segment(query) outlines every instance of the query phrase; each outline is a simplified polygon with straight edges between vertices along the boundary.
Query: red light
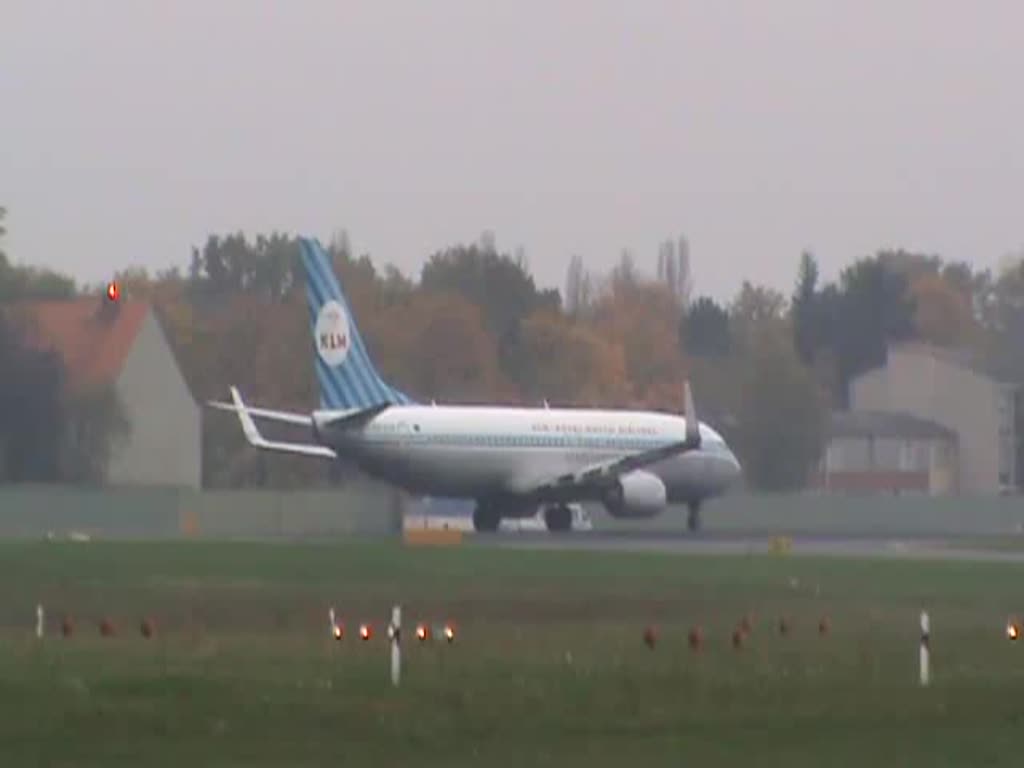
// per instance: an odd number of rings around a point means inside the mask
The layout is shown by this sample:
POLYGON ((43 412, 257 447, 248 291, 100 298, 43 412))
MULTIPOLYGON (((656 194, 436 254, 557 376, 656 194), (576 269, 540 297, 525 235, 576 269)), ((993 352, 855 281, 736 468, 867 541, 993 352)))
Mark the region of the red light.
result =
POLYGON ((1007 624, 1007 638, 1012 641, 1016 641, 1020 635, 1020 629, 1016 622, 1011 622, 1007 624))
POLYGON ((333 633, 334 639, 339 641, 343 639, 344 634, 344 630, 342 626, 336 624, 333 628, 333 633))
POLYGON ((119 284, 115 281, 112 281, 107 284, 106 291, 106 295, 109 301, 116 302, 119 300, 121 293, 119 284))
POLYGON ((421 624, 416 627, 416 636, 421 642, 426 641, 429 637, 429 629, 425 625, 421 624))
POLYGON ((449 625, 445 625, 444 630, 444 635, 448 643, 452 643, 455 638, 455 631, 453 626, 449 625))
POLYGON ((363 641, 366 641, 370 639, 372 635, 372 628, 367 624, 361 624, 359 630, 360 636, 363 641))

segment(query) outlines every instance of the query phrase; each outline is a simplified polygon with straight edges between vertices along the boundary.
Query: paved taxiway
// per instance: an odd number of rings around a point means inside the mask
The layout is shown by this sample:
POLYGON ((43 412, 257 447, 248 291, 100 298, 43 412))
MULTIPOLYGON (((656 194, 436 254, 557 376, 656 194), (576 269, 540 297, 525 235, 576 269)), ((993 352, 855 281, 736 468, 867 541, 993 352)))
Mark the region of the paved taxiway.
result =
POLYGON ((872 557, 1018 562, 1024 563, 1024 549, 987 549, 967 541, 959 543, 957 539, 812 536, 775 537, 704 533, 696 536, 680 534, 645 535, 636 533, 578 532, 562 535, 524 532, 483 537, 471 536, 474 545, 510 548, 670 553, 684 555, 740 555, 763 554, 784 551, 786 556, 849 557, 872 557))

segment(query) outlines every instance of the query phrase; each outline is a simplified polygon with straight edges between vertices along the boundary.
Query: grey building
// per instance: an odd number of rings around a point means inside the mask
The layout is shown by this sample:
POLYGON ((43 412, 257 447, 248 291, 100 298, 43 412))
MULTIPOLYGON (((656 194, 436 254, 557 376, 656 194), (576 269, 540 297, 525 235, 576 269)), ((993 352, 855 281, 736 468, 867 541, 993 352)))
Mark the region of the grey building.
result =
POLYGON ((84 298, 75 300, 38 302, 23 305, 38 344, 55 349, 63 358, 72 388, 112 384, 130 426, 130 432, 107 466, 106 484, 113 486, 200 488, 201 482, 201 413, 180 370, 162 327, 150 305, 129 299, 114 302, 101 298, 84 298))
POLYGON ((903 413, 940 425, 956 435, 958 463, 953 489, 963 493, 999 493, 1018 486, 1016 450, 1018 444, 1016 411, 1020 403, 1020 386, 992 376, 965 351, 940 348, 918 343, 890 345, 885 366, 860 375, 850 383, 850 411, 876 411, 903 413))
POLYGON ((952 430, 930 421, 904 413, 872 411, 838 411, 831 414, 826 449, 812 484, 819 489, 832 492, 881 492, 895 494, 907 493, 937 495, 954 493, 957 474, 957 435, 952 430))

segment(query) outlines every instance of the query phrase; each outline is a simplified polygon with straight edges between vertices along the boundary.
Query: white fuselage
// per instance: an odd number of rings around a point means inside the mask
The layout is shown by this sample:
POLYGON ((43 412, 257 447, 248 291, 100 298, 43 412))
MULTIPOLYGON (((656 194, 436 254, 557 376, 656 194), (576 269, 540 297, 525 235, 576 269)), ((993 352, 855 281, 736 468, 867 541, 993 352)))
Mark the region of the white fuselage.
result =
MULTIPOLYGON (((314 415, 319 440, 342 456, 351 458, 370 473, 416 494, 477 499, 504 495, 513 496, 598 463, 686 439, 686 421, 682 417, 655 412, 584 409, 537 409, 498 407, 416 405, 390 407, 359 429, 331 429, 323 425, 346 412, 317 411, 314 415)), ((710 427, 700 424, 701 449, 644 467, 664 482, 670 503, 692 503, 721 493, 740 475, 739 463, 722 438, 710 427)))

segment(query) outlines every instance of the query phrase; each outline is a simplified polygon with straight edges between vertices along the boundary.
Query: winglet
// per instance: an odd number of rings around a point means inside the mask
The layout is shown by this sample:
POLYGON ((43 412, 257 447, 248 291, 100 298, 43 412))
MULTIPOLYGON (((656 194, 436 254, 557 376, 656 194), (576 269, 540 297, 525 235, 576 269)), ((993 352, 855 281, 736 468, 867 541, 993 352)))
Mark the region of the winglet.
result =
POLYGON ((262 446, 265 442, 254 422, 245 405, 236 386, 231 386, 230 390, 235 409, 238 414, 243 430, 245 437, 250 444, 256 446, 262 446))
POLYGON ((695 448, 700 446, 701 440, 697 415, 689 379, 684 382, 684 413, 686 424, 686 441, 695 448))
POLYGON ((253 419, 253 414, 244 403, 237 388, 231 385, 230 389, 233 405, 229 407, 224 403, 215 407, 234 410, 238 414, 246 440, 253 446, 259 449, 332 459, 337 458, 337 453, 331 448, 325 445, 315 445, 267 440, 258 430, 253 419))

